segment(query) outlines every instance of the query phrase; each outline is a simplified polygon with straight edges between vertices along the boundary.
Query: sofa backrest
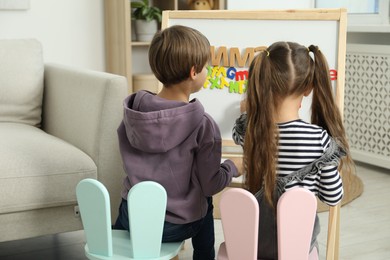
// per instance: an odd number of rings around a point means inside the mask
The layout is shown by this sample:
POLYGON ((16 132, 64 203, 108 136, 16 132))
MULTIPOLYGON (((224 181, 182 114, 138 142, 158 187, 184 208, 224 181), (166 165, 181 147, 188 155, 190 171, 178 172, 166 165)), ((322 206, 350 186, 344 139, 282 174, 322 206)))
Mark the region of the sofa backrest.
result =
POLYGON ((12 122, 28 124, 34 126, 40 126, 41 121, 44 71, 42 48, 41 44, 37 40, 31 39, 0 39, 0 122, 12 122))

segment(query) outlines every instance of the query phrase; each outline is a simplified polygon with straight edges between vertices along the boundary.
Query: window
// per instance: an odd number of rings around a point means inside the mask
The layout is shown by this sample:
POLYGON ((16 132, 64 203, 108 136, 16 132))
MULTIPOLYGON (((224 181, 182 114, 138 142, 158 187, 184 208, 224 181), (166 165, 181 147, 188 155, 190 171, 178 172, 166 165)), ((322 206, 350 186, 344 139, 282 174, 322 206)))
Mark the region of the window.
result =
POLYGON ((316 0, 315 5, 316 8, 347 8, 348 14, 348 25, 389 25, 389 10, 390 0, 358 0, 360 1, 352 0, 316 0))

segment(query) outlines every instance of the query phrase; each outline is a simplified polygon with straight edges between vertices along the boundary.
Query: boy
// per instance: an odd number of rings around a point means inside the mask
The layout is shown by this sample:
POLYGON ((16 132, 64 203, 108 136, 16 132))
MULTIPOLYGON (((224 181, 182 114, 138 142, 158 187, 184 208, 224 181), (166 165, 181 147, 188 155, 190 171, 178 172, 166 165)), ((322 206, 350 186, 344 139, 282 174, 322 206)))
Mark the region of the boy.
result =
MULTIPOLYGON (((136 183, 147 180, 152 180, 158 182, 166 189, 168 197, 166 215, 163 234, 163 242, 182 241, 191 237, 194 250, 192 259, 214 259, 214 230, 212 196, 220 191, 230 183, 232 178, 241 175, 232 160, 227 160, 221 164, 221 138, 219 129, 214 120, 207 114, 199 101, 195 99, 189 100, 190 95, 200 90, 207 76, 206 64, 210 57, 210 45, 206 37, 197 30, 188 27, 176 25, 168 28, 156 34, 151 43, 149 51, 149 63, 154 74, 163 85, 162 89, 157 95, 144 91, 140 91, 127 97, 124 102, 124 119, 118 129, 118 134, 122 158, 127 175, 124 181, 123 197, 118 218, 113 228, 120 229, 129 229, 128 222, 126 197, 129 190, 136 183)), ((238 159, 236 165, 241 165, 238 159)))

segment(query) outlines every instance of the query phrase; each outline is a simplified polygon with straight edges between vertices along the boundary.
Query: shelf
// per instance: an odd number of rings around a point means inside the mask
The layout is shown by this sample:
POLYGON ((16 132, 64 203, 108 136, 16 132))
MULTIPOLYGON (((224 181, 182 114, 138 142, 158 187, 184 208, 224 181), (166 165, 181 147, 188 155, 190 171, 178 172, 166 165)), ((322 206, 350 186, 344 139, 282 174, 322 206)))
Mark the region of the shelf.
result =
POLYGON ((132 41, 131 44, 131 46, 149 46, 150 44, 150 42, 146 42, 132 41))

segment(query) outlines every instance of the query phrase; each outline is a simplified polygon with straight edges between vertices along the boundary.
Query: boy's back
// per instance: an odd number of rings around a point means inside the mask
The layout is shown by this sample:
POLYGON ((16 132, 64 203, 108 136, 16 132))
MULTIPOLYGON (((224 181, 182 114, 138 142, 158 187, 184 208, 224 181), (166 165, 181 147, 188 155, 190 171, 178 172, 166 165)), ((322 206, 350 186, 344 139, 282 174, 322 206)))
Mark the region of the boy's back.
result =
POLYGON ((163 99, 154 94, 145 91, 141 91, 128 97, 124 103, 124 119, 118 130, 120 148, 127 176, 124 182, 125 187, 121 195, 125 199, 130 188, 138 182, 146 180, 153 180, 163 185, 168 195, 167 213, 166 220, 173 223, 179 224, 188 223, 199 219, 206 214, 207 206, 206 197, 210 197, 220 191, 229 184, 236 170, 233 164, 229 161, 220 166, 221 150, 221 139, 217 125, 204 111, 203 107, 197 99, 188 103, 163 99))

